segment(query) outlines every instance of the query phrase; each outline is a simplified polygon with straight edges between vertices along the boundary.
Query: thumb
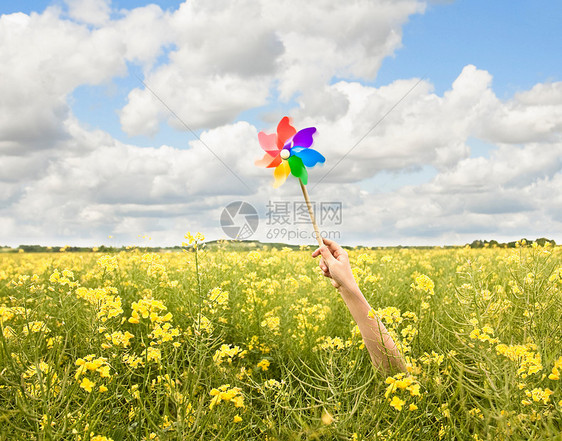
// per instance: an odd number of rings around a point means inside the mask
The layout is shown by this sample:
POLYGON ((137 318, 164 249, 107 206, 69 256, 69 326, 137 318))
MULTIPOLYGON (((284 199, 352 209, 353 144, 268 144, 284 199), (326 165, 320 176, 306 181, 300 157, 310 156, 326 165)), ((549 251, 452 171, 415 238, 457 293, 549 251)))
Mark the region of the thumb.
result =
POLYGON ((335 258, 330 251, 327 246, 321 246, 319 250, 326 264, 329 266, 336 262, 335 258))

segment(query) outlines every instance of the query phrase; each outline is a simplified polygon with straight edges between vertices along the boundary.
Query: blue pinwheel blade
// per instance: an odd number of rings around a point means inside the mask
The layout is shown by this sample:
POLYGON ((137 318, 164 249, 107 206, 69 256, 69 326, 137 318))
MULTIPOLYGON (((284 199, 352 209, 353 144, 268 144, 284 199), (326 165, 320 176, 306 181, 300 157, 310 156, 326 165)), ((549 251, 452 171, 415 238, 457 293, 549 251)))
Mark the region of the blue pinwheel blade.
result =
POLYGON ((314 149, 302 148, 304 149, 293 148, 291 150, 291 154, 296 156, 300 158, 306 167, 312 167, 319 163, 324 163, 326 158, 314 149))
POLYGON ((316 131, 316 127, 310 127, 301 130, 295 134, 292 140, 294 147, 302 147, 306 148, 310 147, 313 143, 313 135, 316 131))

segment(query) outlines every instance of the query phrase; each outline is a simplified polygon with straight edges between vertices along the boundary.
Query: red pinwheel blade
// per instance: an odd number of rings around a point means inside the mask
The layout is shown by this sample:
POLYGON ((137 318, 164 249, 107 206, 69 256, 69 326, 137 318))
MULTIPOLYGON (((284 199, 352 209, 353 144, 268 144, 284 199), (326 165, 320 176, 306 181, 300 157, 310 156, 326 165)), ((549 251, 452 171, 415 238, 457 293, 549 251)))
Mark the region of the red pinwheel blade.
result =
POLYGON ((272 168, 276 167, 282 163, 282 159, 280 155, 277 155, 270 164, 265 167, 267 168, 272 168))
POLYGON ((316 131, 316 127, 311 127, 300 130, 293 138, 293 147, 302 147, 307 148, 311 146, 313 142, 313 135, 316 131))
POLYGON ((270 156, 267 152, 262 159, 258 160, 255 161, 255 165, 260 167, 264 167, 268 168, 275 167, 281 162, 281 159, 279 155, 275 156, 277 157, 270 156))
POLYGON ((290 119, 285 115, 279 123, 277 129, 277 148, 282 149, 288 139, 289 139, 296 134, 296 129, 290 125, 290 119))
POLYGON ((276 156, 280 149, 276 145, 276 134, 267 134, 263 132, 258 132, 258 138, 261 148, 272 156, 276 156))

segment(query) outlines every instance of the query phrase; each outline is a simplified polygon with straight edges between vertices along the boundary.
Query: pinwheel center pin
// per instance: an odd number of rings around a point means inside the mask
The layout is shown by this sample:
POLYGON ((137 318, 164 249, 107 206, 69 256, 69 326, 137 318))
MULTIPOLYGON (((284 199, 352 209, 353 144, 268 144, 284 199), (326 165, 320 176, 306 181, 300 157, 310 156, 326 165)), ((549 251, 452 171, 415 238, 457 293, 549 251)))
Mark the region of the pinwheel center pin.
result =
POLYGON ((316 131, 316 127, 310 127, 298 131, 291 125, 288 117, 283 117, 278 125, 276 134, 267 134, 263 132, 258 133, 259 144, 266 153, 261 160, 256 161, 256 165, 274 169, 274 187, 278 187, 285 182, 289 174, 299 178, 300 185, 304 196, 314 229, 317 241, 321 247, 323 244, 318 227, 315 221, 313 212, 306 188, 308 181, 307 167, 312 167, 319 163, 324 163, 325 159, 320 153, 311 148, 313 141, 313 136, 316 131))

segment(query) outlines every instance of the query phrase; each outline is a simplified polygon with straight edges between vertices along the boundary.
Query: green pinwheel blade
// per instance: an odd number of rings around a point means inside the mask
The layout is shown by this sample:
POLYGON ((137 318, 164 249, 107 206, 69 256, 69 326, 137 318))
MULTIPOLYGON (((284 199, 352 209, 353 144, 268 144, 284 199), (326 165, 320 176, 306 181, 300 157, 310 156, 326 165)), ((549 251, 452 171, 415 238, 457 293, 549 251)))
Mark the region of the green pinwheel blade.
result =
POLYGON ((307 185, 308 175, 306 168, 303 163, 302 159, 296 156, 289 156, 288 161, 292 175, 300 179, 303 184, 307 185))

